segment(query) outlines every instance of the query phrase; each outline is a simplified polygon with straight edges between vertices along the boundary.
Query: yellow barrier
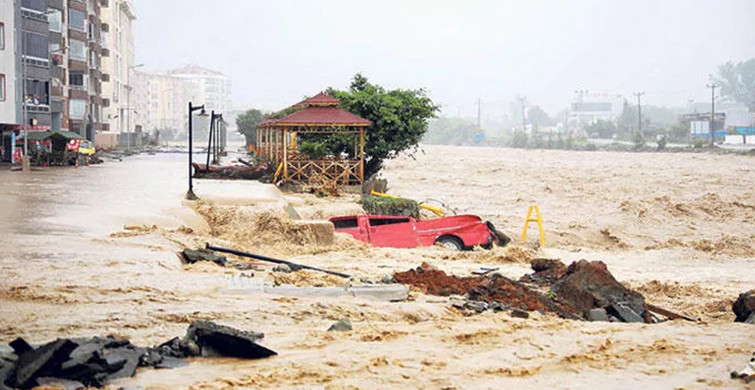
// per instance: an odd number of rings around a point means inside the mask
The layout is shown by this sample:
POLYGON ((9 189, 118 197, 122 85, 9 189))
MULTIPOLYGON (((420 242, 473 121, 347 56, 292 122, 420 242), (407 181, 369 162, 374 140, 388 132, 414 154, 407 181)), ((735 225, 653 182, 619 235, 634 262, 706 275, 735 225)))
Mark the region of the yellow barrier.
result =
POLYGON ((540 243, 541 247, 545 247, 545 236, 542 217, 540 209, 538 205, 532 205, 534 206, 529 206, 521 238, 521 242, 524 243, 526 239, 529 223, 534 222, 538 223, 540 239, 540 243), (533 208, 536 213, 536 218, 532 218, 533 208))
MULTIPOLYGON (((440 217, 445 217, 445 212, 441 208, 429 205, 421 204, 418 206, 432 212, 436 215, 440 217)), ((395 199, 400 197, 392 195, 385 193, 381 193, 371 189, 370 195, 380 197, 392 198, 395 199)))

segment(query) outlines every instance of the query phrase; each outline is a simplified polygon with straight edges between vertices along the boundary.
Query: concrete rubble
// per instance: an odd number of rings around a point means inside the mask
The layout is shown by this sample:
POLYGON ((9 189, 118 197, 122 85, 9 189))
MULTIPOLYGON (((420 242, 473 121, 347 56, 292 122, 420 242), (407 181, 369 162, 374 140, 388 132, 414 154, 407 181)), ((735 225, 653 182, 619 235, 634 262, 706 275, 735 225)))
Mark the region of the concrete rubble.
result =
POLYGON ((206 357, 221 356, 254 359, 277 355, 273 351, 256 343, 265 336, 260 333, 247 332, 206 321, 196 321, 190 325, 184 337, 173 339, 156 347, 146 348, 133 345, 129 340, 107 337, 60 339, 35 347, 19 337, 9 344, 13 351, 0 349, 0 390, 11 389, 28 389, 44 385, 67 389, 78 389, 88 387, 102 387, 112 380, 134 376, 138 367, 175 368, 189 364, 182 359, 189 357, 206 357))

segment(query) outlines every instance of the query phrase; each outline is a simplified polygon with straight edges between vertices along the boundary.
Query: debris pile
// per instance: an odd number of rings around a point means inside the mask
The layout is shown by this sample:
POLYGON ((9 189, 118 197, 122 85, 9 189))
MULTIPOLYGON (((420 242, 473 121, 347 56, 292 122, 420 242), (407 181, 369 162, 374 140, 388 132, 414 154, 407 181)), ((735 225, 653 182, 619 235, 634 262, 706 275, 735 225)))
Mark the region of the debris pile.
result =
POLYGON ((567 267, 559 260, 537 259, 530 264, 535 272, 516 281, 507 278, 497 273, 475 277, 458 277, 449 275, 425 263, 416 269, 394 274, 395 280, 399 283, 410 285, 427 294, 444 296, 455 295, 464 295, 467 300, 454 302, 453 306, 470 313, 479 313, 487 310, 500 311, 508 310, 517 311, 517 317, 525 317, 519 310, 555 313, 564 318, 596 321, 652 323, 654 318, 649 311, 653 310, 670 318, 687 318, 647 304, 643 295, 627 288, 616 280, 603 262, 582 260, 567 267))
POLYGON ((274 356, 275 352, 255 343, 264 337, 262 333, 245 332, 206 321, 198 321, 191 324, 183 338, 175 338, 156 347, 146 348, 135 346, 127 340, 110 337, 59 339, 35 348, 20 337, 9 344, 14 352, 0 355, 0 389, 27 389, 45 385, 65 384, 65 388, 103 387, 111 380, 134 376, 138 367, 169 368, 179 367, 187 364, 182 358, 200 356, 204 357, 223 356, 252 359, 274 356))
POLYGON ((222 267, 224 267, 227 265, 228 261, 226 257, 217 255, 212 251, 208 249, 203 248, 199 248, 195 250, 187 248, 182 252, 183 257, 187 263, 192 264, 203 261, 213 262, 222 267))
POLYGON ((609 316, 623 322, 651 322, 650 314, 645 305, 645 300, 643 295, 627 288, 618 282, 608 270, 604 262, 597 261, 589 262, 584 259, 571 264, 560 278, 551 286, 551 290, 564 302, 565 302, 588 318, 591 310, 602 309, 609 316))
POLYGON ((732 309, 736 317, 735 322, 742 322, 750 324, 755 324, 755 289, 740 294, 737 300, 732 305, 732 309))
POLYGON ((458 277, 448 275, 424 262, 420 267, 404 272, 394 274, 395 280, 399 283, 411 285, 427 294, 444 296, 457 295, 465 295, 468 301, 461 303, 456 303, 455 306, 478 312, 489 310, 500 311, 514 309, 530 311, 553 312, 565 318, 576 318, 571 309, 546 296, 531 289, 525 285, 507 278, 497 273, 488 276, 470 277, 458 277))

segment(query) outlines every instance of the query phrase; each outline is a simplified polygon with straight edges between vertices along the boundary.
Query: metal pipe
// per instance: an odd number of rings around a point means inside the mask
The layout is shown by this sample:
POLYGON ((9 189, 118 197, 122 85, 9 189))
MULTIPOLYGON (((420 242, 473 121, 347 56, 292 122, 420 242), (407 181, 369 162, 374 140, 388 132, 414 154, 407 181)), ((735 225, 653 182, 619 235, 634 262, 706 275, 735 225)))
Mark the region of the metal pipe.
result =
POLYGON ((189 162, 188 166, 189 180, 189 189, 187 193, 187 199, 193 199, 196 197, 193 192, 192 169, 192 155, 193 149, 192 151, 193 135, 192 137, 193 129, 193 120, 192 120, 194 108, 191 102, 189 102, 189 116, 188 120, 189 126, 188 125, 189 141, 189 162))
POLYGON ((327 270, 282 260, 235 250, 231 249, 212 246, 208 243, 206 245, 206 249, 224 253, 227 253, 239 256, 246 257, 277 264, 283 264, 289 266, 292 270, 305 269, 321 272, 338 276, 344 278, 349 278, 352 276, 350 275, 334 271, 327 270))

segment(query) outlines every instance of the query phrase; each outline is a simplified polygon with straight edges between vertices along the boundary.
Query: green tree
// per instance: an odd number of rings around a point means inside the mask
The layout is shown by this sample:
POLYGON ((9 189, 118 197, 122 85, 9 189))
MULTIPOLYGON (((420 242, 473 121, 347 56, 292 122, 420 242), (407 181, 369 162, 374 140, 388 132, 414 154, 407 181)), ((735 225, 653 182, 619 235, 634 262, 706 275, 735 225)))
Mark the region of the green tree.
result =
POLYGON ((422 142, 429 144, 452 145, 461 145, 473 143, 475 136, 479 134, 480 129, 470 123, 474 121, 470 119, 454 118, 448 118, 442 117, 434 120, 429 123, 428 131, 424 135, 422 142))
POLYGON ((724 98, 730 101, 738 102, 748 107, 749 110, 755 111, 755 58, 735 63, 730 61, 718 67, 718 74, 717 81, 721 86, 721 93, 724 98))
POLYGON ((261 111, 256 109, 250 109, 237 117, 236 122, 238 128, 238 132, 245 136, 247 145, 256 142, 256 136, 257 126, 265 117, 261 111))
POLYGON ((637 123, 638 113, 636 107, 631 105, 625 100, 624 101, 623 110, 617 121, 617 133, 620 138, 627 140, 634 137, 635 133, 637 130, 637 123))
POLYGON ((585 129, 590 137, 594 137, 606 139, 611 139, 617 131, 617 127, 612 121, 598 120, 591 124, 587 125, 585 129))
MULTIPOLYGON (((325 92, 330 96, 340 100, 340 108, 369 120, 372 124, 365 130, 365 177, 370 177, 379 171, 382 167, 384 160, 393 158, 403 151, 416 151, 418 144, 427 131, 429 119, 434 118, 439 108, 427 95, 424 89, 411 90, 401 89, 387 90, 380 86, 370 83, 366 77, 356 73, 349 88, 345 91, 330 88, 325 92)), ((345 154, 353 157, 353 139, 347 135, 336 134, 324 137, 320 134, 315 137, 303 135, 300 142, 302 150, 310 148, 306 143, 320 143, 325 146, 328 153, 334 155, 345 154)))
POLYGON ((546 111, 539 106, 536 105, 529 108, 527 112, 527 116, 529 120, 529 123, 539 127, 550 126, 552 125, 552 121, 550 117, 546 111))

